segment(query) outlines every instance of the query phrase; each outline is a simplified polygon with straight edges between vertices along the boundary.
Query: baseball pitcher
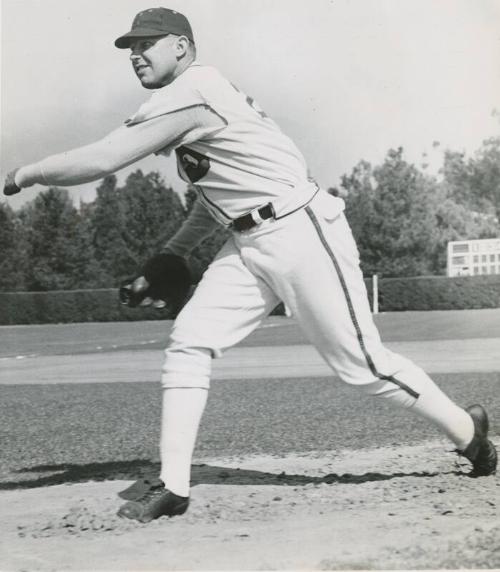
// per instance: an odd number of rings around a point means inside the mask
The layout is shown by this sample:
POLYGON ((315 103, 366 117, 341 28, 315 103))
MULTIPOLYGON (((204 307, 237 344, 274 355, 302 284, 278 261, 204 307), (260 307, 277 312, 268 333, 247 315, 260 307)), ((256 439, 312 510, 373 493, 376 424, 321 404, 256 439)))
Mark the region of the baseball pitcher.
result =
POLYGON ((488 437, 488 416, 480 404, 463 409, 448 398, 419 366, 385 348, 373 321, 360 268, 358 250, 343 213, 344 202, 321 189, 308 178, 305 160, 297 148, 255 101, 213 68, 197 61, 194 36, 187 18, 168 8, 154 8, 140 12, 133 21, 131 30, 114 41, 117 48, 129 50, 132 67, 141 84, 154 93, 122 126, 95 143, 21 167, 8 175, 3 192, 8 195, 35 184, 69 186, 99 179, 150 154, 175 154, 181 178, 195 185, 199 199, 185 223, 158 254, 146 263, 135 279, 121 289, 122 301, 136 306, 142 299, 183 301, 190 283, 185 257, 220 224, 233 231, 174 323, 161 375, 163 401, 161 439, 161 473, 157 479, 137 483, 121 495, 128 500, 119 510, 119 516, 146 522, 159 517, 183 514, 188 509, 191 458, 209 387, 212 361, 252 332, 282 299, 338 378, 370 396, 387 400, 437 426, 472 464, 474 476, 493 475, 497 462, 495 449, 488 437))

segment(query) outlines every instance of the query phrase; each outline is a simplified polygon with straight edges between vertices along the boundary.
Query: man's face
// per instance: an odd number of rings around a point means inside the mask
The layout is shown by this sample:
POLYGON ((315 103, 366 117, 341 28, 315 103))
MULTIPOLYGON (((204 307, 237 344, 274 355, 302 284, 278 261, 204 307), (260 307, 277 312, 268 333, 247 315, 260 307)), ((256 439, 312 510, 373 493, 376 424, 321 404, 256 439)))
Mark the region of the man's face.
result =
POLYGON ((148 89, 156 89, 169 84, 175 79, 178 65, 178 56, 180 55, 178 41, 178 37, 173 35, 170 35, 158 38, 140 38, 136 40, 130 45, 131 53, 130 57, 134 70, 142 85, 148 89))

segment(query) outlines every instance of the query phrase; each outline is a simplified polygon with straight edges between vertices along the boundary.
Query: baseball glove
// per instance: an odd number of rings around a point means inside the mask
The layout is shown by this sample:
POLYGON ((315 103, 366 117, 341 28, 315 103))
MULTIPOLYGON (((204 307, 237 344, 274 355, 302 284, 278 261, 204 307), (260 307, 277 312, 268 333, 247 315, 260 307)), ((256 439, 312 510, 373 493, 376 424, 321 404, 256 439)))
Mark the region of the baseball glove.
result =
POLYGON ((21 189, 15 182, 15 175, 19 169, 15 169, 8 173, 5 180, 4 186, 3 193, 8 196, 15 194, 21 191, 21 189))
POLYGON ((121 285, 119 291, 119 298, 121 303, 130 307, 144 306, 152 304, 159 309, 166 306, 173 312, 177 313, 185 302, 190 290, 192 280, 190 272, 184 258, 173 254, 161 253, 154 256, 146 262, 142 274, 124 281, 121 285))

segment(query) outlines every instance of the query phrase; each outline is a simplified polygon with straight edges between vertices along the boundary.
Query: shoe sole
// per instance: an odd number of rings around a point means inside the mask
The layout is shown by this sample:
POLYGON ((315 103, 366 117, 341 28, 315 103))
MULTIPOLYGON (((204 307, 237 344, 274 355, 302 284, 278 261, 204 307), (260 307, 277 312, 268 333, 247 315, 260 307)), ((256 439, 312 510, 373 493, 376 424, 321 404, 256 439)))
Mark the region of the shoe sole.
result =
POLYGON ((485 439, 494 454, 493 461, 494 465, 494 469, 487 472, 474 470, 471 471, 470 476, 473 477, 490 476, 496 474, 497 460, 498 462, 496 449, 494 445, 487 437, 489 430, 489 419, 486 410, 479 403, 466 408, 466 411, 472 418, 475 430, 475 437, 477 434, 480 438, 485 439))
POLYGON ((138 514, 137 517, 133 514, 128 513, 127 509, 132 507, 135 505, 139 505, 139 512, 141 508, 140 503, 136 503, 135 501, 130 501, 126 503, 118 510, 117 515, 118 517, 143 523, 148 523, 163 516, 166 516, 170 518, 175 516, 179 516, 185 513, 189 506, 189 499, 186 501, 182 501, 172 507, 167 507, 168 510, 156 516, 150 515, 142 515, 138 514))

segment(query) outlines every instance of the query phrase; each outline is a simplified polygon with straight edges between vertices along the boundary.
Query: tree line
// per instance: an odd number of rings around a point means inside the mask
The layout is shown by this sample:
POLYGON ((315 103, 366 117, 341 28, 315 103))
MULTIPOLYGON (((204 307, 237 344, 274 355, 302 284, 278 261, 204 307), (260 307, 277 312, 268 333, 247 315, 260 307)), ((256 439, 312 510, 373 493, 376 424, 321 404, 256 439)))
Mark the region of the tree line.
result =
MULTIPOLYGON (((121 281, 134 275, 149 256, 158 251, 179 228, 188 215, 196 199, 196 191, 189 186, 183 199, 155 172, 145 174, 139 169, 128 176, 122 187, 118 187, 116 176, 111 175, 100 181, 94 201, 76 208, 67 189, 50 188, 38 194, 34 200, 14 212, 6 203, 0 203, 0 291, 42 291, 68 289, 116 287, 121 281)), ((428 175, 425 164, 418 166, 407 161, 402 148, 389 150, 381 164, 374 165, 362 160, 341 181, 340 188, 330 188, 328 192, 345 196, 347 216, 359 247, 362 270, 367 275, 375 273, 385 277, 444 274, 446 267, 446 245, 449 240, 500 237, 500 137, 486 140, 471 158, 457 151, 445 151, 442 167, 438 176, 428 175)), ((193 252, 190 261, 195 279, 199 278, 227 237, 228 233, 223 227, 193 252)))
MULTIPOLYGON (((82 204, 77 210, 67 189, 50 188, 38 194, 34 200, 15 212, 4 203, 0 203, 0 291, 41 291, 115 287, 124 280, 137 274, 146 260, 164 246, 186 219, 196 199, 196 192, 189 187, 182 203, 179 195, 155 172, 144 174, 140 169, 129 175, 122 187, 118 187, 115 174, 104 178, 97 187, 95 201, 82 204)), ((190 261, 195 279, 198 279, 226 238, 227 232, 223 227, 193 252, 190 261)))

